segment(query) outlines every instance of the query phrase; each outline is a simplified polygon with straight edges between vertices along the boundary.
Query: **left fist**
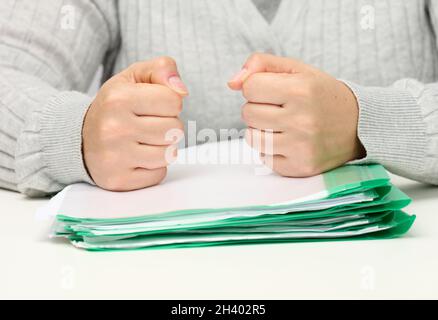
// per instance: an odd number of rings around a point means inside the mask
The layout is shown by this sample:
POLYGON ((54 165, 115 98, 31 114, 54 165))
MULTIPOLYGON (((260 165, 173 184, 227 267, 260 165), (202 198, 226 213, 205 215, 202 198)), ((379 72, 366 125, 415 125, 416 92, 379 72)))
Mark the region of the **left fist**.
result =
POLYGON ((342 165, 350 161, 364 156, 365 151, 357 136, 358 106, 355 96, 344 83, 313 67, 292 59, 265 54, 254 54, 248 60, 241 71, 227 84, 234 90, 241 90, 247 102, 242 109, 242 117, 248 127, 246 139, 249 144, 260 152, 263 160, 278 174, 289 177, 306 177, 316 175, 342 165))

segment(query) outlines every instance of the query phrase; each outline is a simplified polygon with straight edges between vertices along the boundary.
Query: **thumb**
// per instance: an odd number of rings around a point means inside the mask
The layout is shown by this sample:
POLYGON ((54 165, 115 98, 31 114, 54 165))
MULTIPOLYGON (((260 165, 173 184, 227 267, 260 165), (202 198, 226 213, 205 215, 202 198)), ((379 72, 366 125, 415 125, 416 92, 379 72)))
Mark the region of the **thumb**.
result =
POLYGON ((228 83, 229 87, 234 90, 241 90, 243 84, 248 77, 253 74, 256 73, 268 72, 273 73, 290 73, 290 74, 302 72, 306 69, 306 65, 303 63, 294 59, 276 56, 269 54, 259 53, 255 53, 249 57, 243 67, 228 83))
POLYGON ((152 60, 135 63, 121 73, 124 79, 136 83, 141 83, 158 84, 166 86, 173 90, 182 96, 188 96, 188 91, 179 74, 175 60, 169 57, 161 57, 152 60))

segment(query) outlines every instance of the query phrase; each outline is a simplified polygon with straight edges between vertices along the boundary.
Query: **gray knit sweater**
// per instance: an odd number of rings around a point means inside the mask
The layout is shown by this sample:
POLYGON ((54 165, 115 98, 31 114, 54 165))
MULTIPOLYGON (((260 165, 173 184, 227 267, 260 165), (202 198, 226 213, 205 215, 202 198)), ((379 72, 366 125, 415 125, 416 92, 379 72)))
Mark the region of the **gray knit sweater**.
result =
POLYGON ((84 116, 93 98, 84 94, 100 64, 104 64, 106 76, 119 71, 136 61, 166 55, 174 57, 191 94, 185 105, 184 120, 197 120, 197 128, 243 128, 240 118, 241 94, 227 90, 226 82, 240 67, 250 53, 260 51, 298 58, 346 81, 358 98, 360 106, 359 136, 367 151, 366 161, 379 162, 391 171, 423 182, 438 184, 438 51, 435 36, 438 32, 438 1, 432 0, 283 0, 275 13, 262 7, 260 0, 85 0, 0 0, 0 187, 20 191, 34 197, 58 191, 66 185, 77 182, 92 182, 85 169, 81 151, 81 132, 84 116))

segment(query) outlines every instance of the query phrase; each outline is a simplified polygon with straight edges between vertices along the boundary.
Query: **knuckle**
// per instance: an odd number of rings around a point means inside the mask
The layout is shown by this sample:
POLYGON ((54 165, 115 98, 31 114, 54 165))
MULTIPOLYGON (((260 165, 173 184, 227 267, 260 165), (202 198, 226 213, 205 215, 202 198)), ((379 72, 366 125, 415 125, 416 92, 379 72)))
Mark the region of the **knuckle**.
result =
POLYGON ((158 67, 165 67, 172 66, 176 65, 176 63, 174 59, 168 56, 163 56, 156 59, 156 63, 158 67))
POLYGON ((117 108, 121 107, 126 104, 126 100, 124 96, 118 92, 112 91, 106 93, 103 99, 103 104, 105 108, 117 108))
POLYGON ((143 63, 136 61, 138 62, 135 62, 129 65, 128 69, 138 69, 142 64, 143 63))
POLYGON ((106 138, 110 138, 115 136, 121 133, 124 129, 124 127, 120 120, 116 117, 111 116, 107 117, 106 117, 99 122, 97 130, 99 132, 97 133, 101 140, 105 140, 106 138))
POLYGON ((136 61, 129 65, 127 69, 125 69, 132 72, 134 71, 143 69, 146 65, 147 61, 136 61))
POLYGON ((261 64, 266 54, 258 52, 255 52, 250 55, 248 59, 248 63, 252 65, 257 65, 261 64))
POLYGON ((97 124, 95 130, 96 139, 102 144, 111 146, 118 143, 123 140, 127 141, 132 133, 133 128, 125 124, 119 117, 111 115, 102 118, 97 124))
POLYGON ((115 77, 111 78, 104 83, 102 85, 99 91, 99 94, 105 93, 111 90, 114 86, 112 79, 115 77))

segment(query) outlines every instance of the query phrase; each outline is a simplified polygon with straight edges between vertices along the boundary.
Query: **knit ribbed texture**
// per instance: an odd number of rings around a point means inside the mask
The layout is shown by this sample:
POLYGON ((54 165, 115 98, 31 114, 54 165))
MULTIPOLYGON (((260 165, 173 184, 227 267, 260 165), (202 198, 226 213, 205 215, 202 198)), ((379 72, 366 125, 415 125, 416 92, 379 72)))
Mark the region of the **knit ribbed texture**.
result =
POLYGON ((85 91, 99 66, 111 52, 115 52, 118 41, 118 21, 114 2, 105 0, 97 1, 80 0, 70 1, 55 1, 45 0, 31 1, 0 1, 0 187, 20 191, 30 196, 41 196, 57 192, 67 185, 76 182, 91 182, 83 163, 81 151, 82 140, 81 135, 84 116, 93 98, 73 90, 85 91))
POLYGON ((364 87, 349 82, 345 82, 352 90, 356 96, 359 106, 358 136, 367 152, 366 158, 355 162, 360 163, 378 162, 395 172, 413 177, 424 175, 425 165, 424 167, 425 152, 427 144, 426 125, 423 119, 421 110, 415 98, 407 91, 394 88, 364 87))
POLYGON ((49 192, 54 192, 66 185, 81 182, 93 183, 85 168, 82 155, 82 141, 80 133, 83 125, 83 120, 91 100, 88 96, 75 92, 63 92, 49 100, 47 106, 41 111, 34 111, 27 121, 33 128, 26 128, 18 138, 16 155, 17 165, 20 169, 17 173, 18 185, 19 190, 29 195, 36 196, 49 192), (32 180, 43 175, 47 177, 57 177, 56 181, 50 179, 32 180), (32 146, 33 151, 29 153, 29 146, 32 146))
POLYGON ((367 151, 366 161, 381 162, 391 171, 422 181, 438 184, 438 57, 435 35, 438 24, 438 2, 428 0, 407 1, 393 0, 293 0, 274 1, 269 7, 260 0, 180 0, 168 1, 146 0, 32 0, 1 0, 0 5, 0 138, 0 187, 20 191, 34 197, 56 192, 68 184, 81 181, 90 182, 80 153, 83 118, 92 99, 79 92, 85 92, 99 65, 105 64, 105 75, 118 72, 134 62, 165 55, 174 57, 191 94, 186 100, 182 116, 184 121, 195 120, 198 129, 211 128, 216 130, 245 127, 240 118, 240 107, 244 102, 240 93, 229 91, 226 81, 239 69, 250 54, 257 51, 298 58, 325 71, 337 78, 345 80, 357 96, 360 109, 359 136, 367 151))
POLYGON ((41 126, 40 139, 50 177, 51 176, 60 177, 58 182, 64 185, 84 181, 92 184, 91 178, 89 179, 83 163, 82 150, 82 142, 81 135, 77 134, 82 128, 85 115, 92 100, 88 96, 75 92, 66 92, 61 94, 49 102, 41 115, 41 126))

